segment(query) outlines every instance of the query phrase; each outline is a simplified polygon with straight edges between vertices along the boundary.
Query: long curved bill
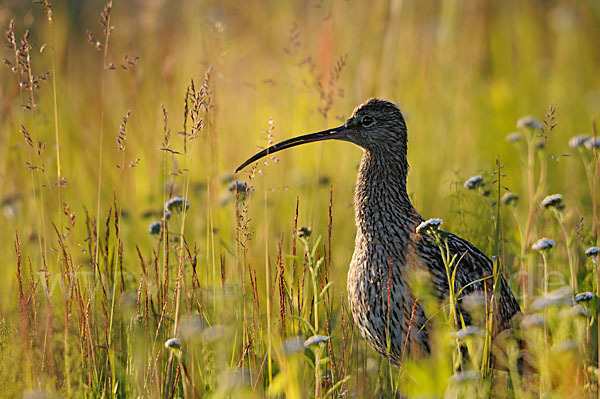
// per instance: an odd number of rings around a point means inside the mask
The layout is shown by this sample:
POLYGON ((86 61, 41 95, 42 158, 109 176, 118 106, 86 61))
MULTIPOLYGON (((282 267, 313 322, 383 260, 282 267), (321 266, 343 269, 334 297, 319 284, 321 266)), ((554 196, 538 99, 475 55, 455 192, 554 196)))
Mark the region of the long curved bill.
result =
POLYGON ((343 124, 342 126, 310 134, 300 136, 283 141, 261 151, 250 158, 238 167, 235 171, 237 173, 248 165, 266 156, 282 150, 303 144, 319 141, 336 139, 339 140, 347 140, 347 129, 343 124))

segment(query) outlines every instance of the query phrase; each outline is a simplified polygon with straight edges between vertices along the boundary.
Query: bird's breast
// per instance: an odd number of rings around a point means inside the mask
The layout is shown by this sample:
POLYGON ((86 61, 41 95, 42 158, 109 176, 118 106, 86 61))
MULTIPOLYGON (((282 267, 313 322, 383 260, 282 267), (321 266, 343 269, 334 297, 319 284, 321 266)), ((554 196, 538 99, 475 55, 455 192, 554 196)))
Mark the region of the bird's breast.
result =
POLYGON ((422 351, 425 346, 418 336, 423 320, 423 313, 420 305, 415 301, 406 277, 407 272, 413 269, 418 259, 414 255, 410 245, 395 245, 377 240, 371 240, 366 237, 357 237, 355 250, 348 273, 347 288, 350 308, 356 325, 364 338, 382 355, 388 356, 388 339, 391 345, 389 356, 393 361, 398 362, 405 351, 422 351))

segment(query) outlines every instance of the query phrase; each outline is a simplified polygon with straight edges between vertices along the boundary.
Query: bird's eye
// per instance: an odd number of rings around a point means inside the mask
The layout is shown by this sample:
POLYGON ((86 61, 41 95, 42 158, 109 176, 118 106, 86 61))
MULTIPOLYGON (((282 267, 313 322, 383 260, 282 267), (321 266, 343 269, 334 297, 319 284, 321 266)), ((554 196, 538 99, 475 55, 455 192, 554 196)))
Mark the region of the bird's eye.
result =
POLYGON ((367 115, 363 117, 361 121, 362 126, 366 127, 370 127, 374 125, 375 123, 375 119, 372 117, 367 115))

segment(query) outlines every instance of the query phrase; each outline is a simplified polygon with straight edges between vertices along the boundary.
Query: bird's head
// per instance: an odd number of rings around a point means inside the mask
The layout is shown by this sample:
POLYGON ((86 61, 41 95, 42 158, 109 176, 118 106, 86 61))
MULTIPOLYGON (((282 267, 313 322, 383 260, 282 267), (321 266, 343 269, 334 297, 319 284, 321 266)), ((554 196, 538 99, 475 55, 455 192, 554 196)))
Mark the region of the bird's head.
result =
POLYGON ((406 143, 407 137, 407 133, 405 121, 402 114, 396 105, 388 101, 374 98, 356 107, 351 117, 344 124, 346 140, 368 150, 388 149, 393 148, 400 144, 406 143))
POLYGON ((395 104, 381 99, 372 98, 356 108, 351 116, 344 125, 330 129, 289 139, 276 144, 254 155, 237 168, 236 173, 251 163, 276 152, 299 145, 324 140, 338 140, 351 142, 366 150, 377 151, 392 151, 399 149, 404 152, 406 151, 407 131, 403 115, 395 104))

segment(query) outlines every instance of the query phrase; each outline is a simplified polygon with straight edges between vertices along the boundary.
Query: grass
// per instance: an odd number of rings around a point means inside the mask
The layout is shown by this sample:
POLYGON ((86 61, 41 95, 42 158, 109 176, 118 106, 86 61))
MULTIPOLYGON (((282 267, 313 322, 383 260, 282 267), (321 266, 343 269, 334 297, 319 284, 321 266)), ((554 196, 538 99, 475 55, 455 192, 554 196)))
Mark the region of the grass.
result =
MULTIPOLYGON (((0 23, 7 33, 0 76, 0 242, 5 278, 0 281, 0 391, 4 397, 337 397, 386 398, 400 392, 411 397, 576 397, 598 397, 598 298, 571 306, 572 292, 560 287, 599 294, 600 270, 586 249, 599 244, 598 186, 600 165, 596 146, 568 147, 569 138, 577 134, 599 135, 593 121, 600 112, 599 49, 600 9, 594 0, 557 4, 546 2, 395 2, 370 4, 336 1, 311 2, 266 2, 244 5, 234 2, 110 2, 34 3, 11 1, 0 4, 0 23), (351 204, 360 150, 345 143, 314 144, 278 154, 233 177, 232 171, 261 145, 342 123, 354 107, 372 95, 398 102, 406 116, 409 130, 409 193, 422 216, 444 218, 444 228, 471 241, 496 261, 525 310, 521 334, 540 370, 535 376, 490 369, 481 355, 459 360, 456 331, 461 315, 438 319, 434 356, 407 360, 399 369, 371 350, 354 327, 346 300, 346 272, 352 255, 355 231, 351 204), (541 236, 553 239, 557 245, 540 253, 530 248, 541 236), (563 196, 562 208, 541 206, 545 197, 558 192, 563 196), (470 190, 462 185, 472 175, 483 175, 483 185, 470 190), (508 142, 505 137, 517 129, 521 140, 508 142), (507 190, 519 196, 518 201, 504 201, 507 190)), ((464 334, 465 346, 476 355, 490 350, 488 336, 464 334)), ((505 355, 515 364, 519 349, 508 342, 505 355)))

